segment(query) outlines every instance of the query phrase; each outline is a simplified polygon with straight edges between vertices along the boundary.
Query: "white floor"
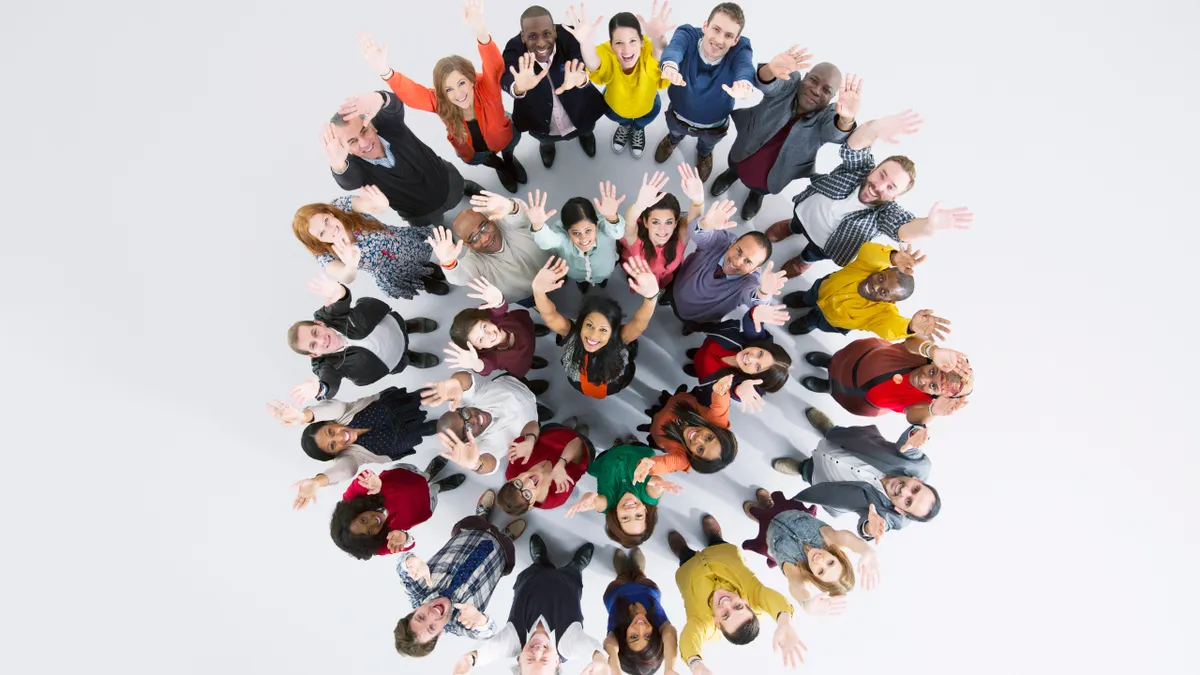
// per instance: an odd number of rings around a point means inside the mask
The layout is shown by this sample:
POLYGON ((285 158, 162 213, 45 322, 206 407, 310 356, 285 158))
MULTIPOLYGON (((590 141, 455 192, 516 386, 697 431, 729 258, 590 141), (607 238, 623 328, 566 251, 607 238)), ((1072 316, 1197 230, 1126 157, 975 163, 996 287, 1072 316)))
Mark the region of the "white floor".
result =
MULTIPOLYGON (((345 96, 379 86, 357 52, 353 36, 364 28, 390 45, 392 64, 424 82, 438 57, 454 52, 478 59, 453 3, 394 3, 258 2, 195 5, 66 3, 21 6, 3 29, 8 100, 5 183, 13 184, 4 257, 12 308, 3 343, 12 363, 4 402, 14 404, 6 485, 6 600, 13 672, 65 672, 110 665, 125 672, 444 673, 470 643, 447 637, 429 659, 405 662, 391 649, 391 627, 409 608, 389 558, 358 563, 328 541, 328 515, 340 491, 329 488, 310 511, 291 512, 292 482, 319 469, 261 409, 307 375, 307 363, 284 346, 285 327, 316 307, 304 284, 316 267, 288 232, 295 207, 337 195, 316 139, 320 126, 345 96)), ((976 227, 922 244, 929 256, 906 312, 929 306, 955 322, 951 346, 970 353, 979 381, 969 409, 932 427, 933 477, 946 505, 938 520, 889 535, 880 548, 884 586, 872 594, 854 591, 849 613, 833 621, 798 617, 810 672, 1154 672, 1186 672, 1184 627, 1193 624, 1195 434, 1187 423, 1196 400, 1172 356, 1191 320, 1195 136, 1188 115, 1194 106, 1194 3, 1017 3, 994 8, 952 2, 827 4, 747 0, 748 34, 762 60, 796 43, 866 79, 862 120, 914 107, 927 119, 923 132, 896 148, 919 166, 916 187, 901 203, 921 215, 937 200, 974 208, 976 227)), ((714 511, 734 542, 754 533, 738 506, 759 485, 793 491, 803 484, 771 472, 768 458, 816 444, 801 411, 818 404, 842 424, 863 423, 792 381, 759 415, 733 414, 743 451, 722 475, 681 477, 685 492, 665 499, 659 532, 646 548, 651 576, 663 586, 669 616, 684 623, 664 533, 677 526, 696 542, 700 512, 714 511)), ((681 338, 670 310, 661 309, 643 340, 635 386, 600 404, 575 393, 557 372, 546 400, 559 414, 586 417, 598 447, 642 422, 647 401, 683 382, 682 353, 701 337, 681 338)), ((609 151, 612 122, 600 121, 594 161, 572 143, 561 146, 553 173, 543 170, 528 138, 517 153, 555 205, 610 178, 631 198, 664 130, 661 119, 650 128, 648 154, 639 161, 609 151)), ((612 549, 597 514, 567 522, 558 511, 532 517, 558 560, 586 540, 600 547, 585 580, 586 626, 601 636, 612 549)), ((754 646, 711 643, 705 654, 715 673, 780 672, 767 628, 754 646)), ((472 477, 417 533, 428 556, 490 481, 472 477)), ((395 303, 402 314, 447 321, 469 302, 458 289, 448 298, 395 303)), ((497 41, 515 34, 522 2, 491 0, 486 9, 497 41)), ((432 148, 454 159, 436 116, 411 111, 411 125, 432 148)), ((792 355, 846 343, 841 336, 780 334, 792 355)), ((785 216, 798 185, 766 201, 755 229, 785 216)), ((700 23, 709 5, 678 2, 674 20, 700 23)), ((444 369, 408 372, 380 383, 414 387, 444 369)), ((511 577, 492 598, 491 612, 505 617, 511 598, 511 577)), ((589 11, 650 10, 649 4, 597 1, 589 11)), ((752 555, 749 564, 778 590, 783 578, 752 555)), ((445 333, 414 338, 416 348, 440 352, 445 333)), ((695 156, 688 140, 667 166, 678 195, 675 163, 695 156)), ((827 264, 787 287, 800 290, 831 269, 827 264)), ((469 168, 464 173, 497 190, 491 171, 469 168)), ((607 290, 631 309, 634 303, 616 278, 607 290)), ((555 345, 546 338, 538 353, 556 363, 555 345)), ((728 139, 718 149, 714 175, 724 168, 728 139)), ((787 260, 799 242, 788 241, 775 259, 787 260)), ((836 156, 827 148, 819 168, 832 169, 836 156)))

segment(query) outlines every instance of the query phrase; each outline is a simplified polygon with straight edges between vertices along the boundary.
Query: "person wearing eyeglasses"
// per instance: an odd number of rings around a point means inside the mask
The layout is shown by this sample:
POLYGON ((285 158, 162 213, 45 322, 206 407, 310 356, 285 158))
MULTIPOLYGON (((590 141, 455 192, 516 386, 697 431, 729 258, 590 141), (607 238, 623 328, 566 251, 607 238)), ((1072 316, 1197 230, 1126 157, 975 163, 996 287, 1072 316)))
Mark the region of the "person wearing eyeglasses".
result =
POLYGON ((573 417, 563 425, 551 424, 543 426, 540 431, 517 439, 511 444, 508 452, 509 462, 504 473, 507 481, 497 494, 497 503, 507 515, 522 516, 532 508, 553 509, 565 504, 572 492, 577 481, 583 476, 595 454, 594 446, 586 436, 588 428, 573 417))

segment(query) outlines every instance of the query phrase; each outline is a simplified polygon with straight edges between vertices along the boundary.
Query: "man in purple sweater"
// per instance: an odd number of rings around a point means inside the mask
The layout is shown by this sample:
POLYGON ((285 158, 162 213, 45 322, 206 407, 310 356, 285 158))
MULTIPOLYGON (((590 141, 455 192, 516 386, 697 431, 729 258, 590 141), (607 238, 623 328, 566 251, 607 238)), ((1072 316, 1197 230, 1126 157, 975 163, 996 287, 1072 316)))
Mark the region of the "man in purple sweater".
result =
POLYGON ((703 218, 694 220, 689 233, 697 248, 682 263, 673 282, 672 307, 684 325, 683 335, 688 335, 722 319, 736 308, 761 304, 780 293, 787 278, 783 271, 772 272, 773 263, 768 262, 772 252, 772 242, 761 232, 751 231, 739 237, 731 230, 737 225, 729 219, 738 208, 730 199, 716 203, 703 218))
POLYGON ((655 156, 657 163, 665 162, 685 136, 697 137, 697 172, 703 182, 709 178, 712 168, 712 149, 728 134, 730 116, 736 101, 750 97, 754 91, 755 69, 750 41, 741 35, 746 20, 742 10, 736 3, 724 2, 715 7, 700 28, 689 25, 678 26, 660 58, 662 76, 673 84, 668 90, 669 106, 665 116, 669 134, 658 144, 655 156))

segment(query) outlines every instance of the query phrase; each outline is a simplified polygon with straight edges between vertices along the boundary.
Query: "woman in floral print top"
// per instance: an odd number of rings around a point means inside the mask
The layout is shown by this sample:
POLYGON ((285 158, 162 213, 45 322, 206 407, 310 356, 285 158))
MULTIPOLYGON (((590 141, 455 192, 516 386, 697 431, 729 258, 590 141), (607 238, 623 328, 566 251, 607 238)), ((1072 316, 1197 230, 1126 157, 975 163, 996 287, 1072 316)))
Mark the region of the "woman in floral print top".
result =
POLYGON ((294 216, 293 229, 295 236, 312 254, 330 276, 346 285, 352 284, 360 270, 371 274, 382 292, 393 298, 411 299, 421 290, 438 295, 445 295, 450 290, 439 267, 429 262, 433 251, 425 241, 425 233, 412 228, 387 225, 366 214, 389 208, 387 199, 376 186, 365 186, 360 195, 346 195, 334 199, 331 204, 314 203, 299 208, 294 216))

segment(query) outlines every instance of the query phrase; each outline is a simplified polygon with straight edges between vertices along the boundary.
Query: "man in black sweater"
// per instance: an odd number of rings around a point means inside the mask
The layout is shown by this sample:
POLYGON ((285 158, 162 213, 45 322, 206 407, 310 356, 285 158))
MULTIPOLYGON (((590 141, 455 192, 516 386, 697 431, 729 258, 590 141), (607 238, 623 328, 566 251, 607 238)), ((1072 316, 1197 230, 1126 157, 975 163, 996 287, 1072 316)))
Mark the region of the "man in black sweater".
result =
POLYGON ((349 288, 323 276, 309 282, 309 289, 326 300, 326 305, 314 312, 314 321, 298 321, 288 330, 288 344, 293 351, 311 358, 314 377, 292 389, 291 396, 301 402, 309 398, 324 400, 335 397, 343 377, 362 387, 370 384, 389 374, 400 373, 408 364, 420 368, 433 368, 441 361, 436 355, 409 350, 408 335, 434 332, 438 323, 428 318, 405 320, 386 303, 375 298, 363 297, 352 308, 349 288))
POLYGON ((376 91, 349 98, 324 128, 322 142, 335 180, 344 190, 355 190, 367 185, 377 186, 387 198, 391 207, 412 226, 441 225, 446 212, 455 211, 461 199, 482 193, 482 187, 473 181, 465 180, 455 167, 439 157, 408 128, 404 121, 404 106, 392 92, 376 91))

